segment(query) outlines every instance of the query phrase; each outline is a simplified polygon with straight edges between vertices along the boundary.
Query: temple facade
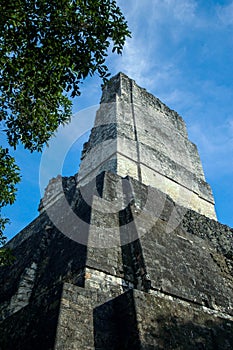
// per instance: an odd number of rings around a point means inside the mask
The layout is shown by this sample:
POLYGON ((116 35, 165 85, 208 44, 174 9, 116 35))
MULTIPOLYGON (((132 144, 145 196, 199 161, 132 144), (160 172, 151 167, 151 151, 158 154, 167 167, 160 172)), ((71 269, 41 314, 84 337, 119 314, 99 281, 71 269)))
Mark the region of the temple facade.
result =
POLYGON ((100 106, 89 140, 84 146, 79 174, 69 177, 58 177, 50 181, 40 204, 38 217, 8 243, 15 257, 14 265, 0 267, 0 350, 42 350, 102 350, 221 349, 233 349, 233 230, 217 221, 211 188, 206 182, 197 148, 188 138, 185 123, 179 115, 124 74, 120 73, 109 81, 104 88, 100 106))

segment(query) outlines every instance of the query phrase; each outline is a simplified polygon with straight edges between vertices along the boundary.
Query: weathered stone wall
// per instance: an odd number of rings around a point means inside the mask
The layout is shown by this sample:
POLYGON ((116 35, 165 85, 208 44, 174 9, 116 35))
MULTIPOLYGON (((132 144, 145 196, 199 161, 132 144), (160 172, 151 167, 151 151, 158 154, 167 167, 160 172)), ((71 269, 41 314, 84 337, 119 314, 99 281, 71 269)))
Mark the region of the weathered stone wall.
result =
MULTIPOLYGON (((130 209, 134 222, 134 228, 137 232, 144 261, 146 273, 150 276, 151 288, 155 290, 159 290, 178 297, 185 300, 189 300, 201 305, 205 305, 216 310, 220 311, 233 315, 233 290, 232 286, 233 278, 232 260, 233 244, 233 231, 228 227, 195 212, 178 206, 168 197, 164 198, 162 193, 158 190, 146 187, 131 178, 131 182, 136 202, 130 205, 130 209), (148 204, 148 199, 149 193, 153 200, 150 207, 148 204)), ((127 230, 132 229, 127 226, 127 230)))
POLYGON ((40 289, 40 294, 35 298, 31 299, 27 306, 25 306, 20 309, 0 322, 0 349, 3 350, 33 350, 31 349, 39 350, 43 349, 50 350, 54 349, 55 340, 59 313, 62 288, 62 284, 58 284, 51 287, 44 292, 40 289))
POLYGON ((111 301, 99 306, 94 309, 94 325, 96 349, 103 349, 114 350, 118 349, 125 350, 137 349, 144 350, 181 349, 179 350, 193 349, 231 349, 233 342, 233 323, 226 318, 210 312, 203 307, 183 301, 161 294, 161 295, 144 293, 135 289, 125 293, 111 301))
POLYGON ((0 350, 58 349, 97 350, 208 349, 232 349, 233 311, 233 230, 207 217, 215 218, 214 205, 211 189, 206 182, 196 147, 188 139, 185 123, 180 116, 123 74, 119 74, 110 81, 103 91, 102 101, 89 142, 84 145, 83 161, 78 175, 64 178, 60 176, 50 181, 39 207, 40 216, 8 243, 16 259, 12 266, 0 267, 0 350))
MULTIPOLYGON (((30 237, 14 248, 13 253, 16 259, 14 265, 7 267, 2 267, 0 270, 1 289, 0 294, 0 321, 17 312, 28 305, 33 300, 56 284, 62 281, 71 281, 78 285, 84 285, 84 267, 86 263, 86 247, 71 240, 60 233, 51 224, 46 228, 41 227, 40 231, 31 231, 30 237)), ((43 222, 43 217, 37 218, 37 225, 43 222)), ((15 245, 12 240, 11 245, 15 245)))
MULTIPOLYGON (((212 332, 222 333, 228 343, 233 344, 227 330, 232 328, 233 316, 232 308, 233 292, 232 284, 233 276, 233 232, 230 228, 195 212, 176 205, 168 196, 157 189, 145 185, 132 178, 123 178, 113 173, 103 173, 85 187, 77 189, 72 179, 63 179, 65 198, 60 197, 60 192, 53 196, 54 204, 43 211, 43 200, 40 207, 43 213, 8 244, 14 249, 16 260, 13 266, 0 268, 0 315, 0 350, 34 348, 34 342, 38 342, 45 327, 41 319, 48 318, 48 325, 57 323, 56 338, 54 330, 46 334, 43 345, 45 349, 130 349, 131 343, 135 345, 134 349, 162 349, 162 339, 170 327, 172 336, 178 344, 184 340, 184 332, 192 332, 196 334, 189 348, 195 350, 198 343, 197 336, 200 327, 200 340, 206 335, 206 349, 215 349, 208 336, 212 332), (69 236, 65 235, 56 227, 49 216, 50 210, 55 213, 62 228, 68 230, 69 236), (124 293, 132 289, 142 291, 130 301, 124 293), (164 305, 164 315, 155 313, 157 303, 164 305), (72 209, 71 213, 63 210, 64 198, 69 203, 72 209), (74 221, 72 213, 82 219, 86 226, 74 221), (177 328, 174 324, 175 310, 179 310, 177 328), (150 327, 160 328, 161 335, 151 332, 150 327), (167 313, 173 300, 175 305, 170 317, 167 313), (164 334, 161 327, 156 324, 162 318, 161 324, 167 329, 164 334), (115 333, 119 346, 110 341, 115 333), (137 316, 143 314, 142 306, 144 303, 147 316, 137 316), (124 324, 124 319, 128 319, 132 329, 124 324), (39 320, 31 331, 33 319, 39 320), (79 242, 84 236, 86 245, 79 242), (103 340, 105 329, 109 332, 103 340), (27 337, 27 343, 19 339, 27 337), (125 305, 128 301, 130 306, 128 310, 125 305), (166 299, 163 303, 158 298, 166 299), (128 338, 125 329, 129 332, 128 338), (106 305, 109 300, 113 301, 106 305)), ((53 181, 54 192, 57 187, 53 181)))
POLYGON ((233 323, 223 316, 209 312, 204 308, 177 300, 172 298, 166 298, 163 296, 156 296, 140 292, 135 290, 133 293, 138 331, 141 344, 140 349, 144 350, 155 349, 178 349, 182 350, 197 349, 221 349, 228 350, 232 349, 233 341, 233 323))
MULTIPOLYGON (((96 306, 104 303, 108 300, 112 299, 120 294, 118 286, 111 286, 111 288, 105 289, 101 288, 101 283, 98 287, 90 288, 81 288, 70 284, 64 283, 63 289, 57 332, 55 349, 57 350, 96 349, 95 344, 95 329, 94 331, 95 324, 93 315, 93 311, 96 306)), ((110 325, 111 332, 115 331, 110 325)), ((111 322, 110 318, 107 322, 111 322)), ((105 336, 111 336, 109 334, 105 336)))
POLYGON ((109 82, 104 89, 101 104, 96 116, 95 125, 91 133, 89 141, 84 148, 78 179, 79 185, 83 185, 103 171, 111 171, 122 176, 128 175, 146 184, 157 188, 171 196, 179 204, 191 208, 212 218, 216 219, 213 196, 210 186, 206 183, 197 148, 193 143, 189 141, 184 121, 176 112, 171 110, 158 99, 140 87, 132 80, 120 73, 109 82))

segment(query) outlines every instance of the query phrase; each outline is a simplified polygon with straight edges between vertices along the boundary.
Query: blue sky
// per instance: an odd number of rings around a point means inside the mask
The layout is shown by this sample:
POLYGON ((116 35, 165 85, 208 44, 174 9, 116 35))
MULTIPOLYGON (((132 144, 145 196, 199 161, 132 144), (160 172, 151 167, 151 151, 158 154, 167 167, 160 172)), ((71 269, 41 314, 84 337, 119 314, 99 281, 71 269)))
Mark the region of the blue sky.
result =
MULTIPOLYGON (((216 210, 219 221, 233 227, 233 217, 232 213, 233 203, 233 70, 233 1, 163 0, 119 0, 118 2, 128 22, 133 37, 127 41, 123 56, 109 55, 107 63, 113 76, 121 70, 135 80, 140 85, 158 97, 171 108, 177 111, 184 119, 187 125, 189 137, 198 147, 207 181, 212 187, 216 203, 216 210)), ((41 154, 31 154, 20 147, 14 155, 22 171, 22 181, 19 187, 17 199, 14 205, 5 209, 4 214, 10 217, 12 222, 6 231, 8 237, 10 238, 37 216, 37 209, 40 197, 39 174, 41 159, 41 154)), ((81 146, 88 134, 89 125, 93 117, 87 122, 79 114, 76 118, 78 124, 80 119, 84 125, 80 129, 74 143, 65 159, 62 171, 62 175, 73 175, 78 169, 81 146), (84 136, 80 137, 85 132, 84 136)), ((98 104, 101 96, 101 80, 97 77, 86 79, 83 84, 81 97, 74 100, 74 113, 98 104)), ((58 171, 55 160, 48 165, 48 176, 56 176, 58 171)), ((66 136, 69 140, 71 132, 68 128, 66 133, 62 130, 64 144, 66 136)), ((57 159, 61 158, 58 150, 56 155, 57 159)))

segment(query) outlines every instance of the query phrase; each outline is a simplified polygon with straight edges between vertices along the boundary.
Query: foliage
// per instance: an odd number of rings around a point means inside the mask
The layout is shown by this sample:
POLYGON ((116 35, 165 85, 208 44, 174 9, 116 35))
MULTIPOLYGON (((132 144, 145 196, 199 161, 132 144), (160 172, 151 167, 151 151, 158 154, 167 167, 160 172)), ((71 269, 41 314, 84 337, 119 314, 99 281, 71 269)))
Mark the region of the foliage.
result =
MULTIPOLYGON (((80 95, 80 83, 88 76, 96 73, 105 81, 109 75, 105 62, 110 46, 113 51, 121 55, 126 38, 130 34, 126 22, 115 0, 1 0, 0 33, 0 121, 2 128, 5 132, 9 145, 15 149, 20 142, 31 151, 41 151, 44 145, 59 126, 70 121, 72 104, 70 98, 80 95)), ((15 198, 15 185, 18 180, 18 167, 14 168, 14 161, 5 150, 1 148, 1 175, 3 175, 1 200, 2 205, 11 204, 15 198), (6 166, 7 162, 10 162, 9 174, 6 166)))
MULTIPOLYGON (((14 158, 9 155, 8 149, 5 149, 0 146, 0 214, 1 216, 1 210, 5 205, 11 204, 15 201, 16 193, 16 185, 20 180, 19 169, 15 162, 14 158)), ((10 220, 7 218, 0 217, 0 246, 4 244, 6 240, 6 238, 3 233, 6 225, 10 220)), ((0 249, 0 266, 3 262, 8 264, 12 259, 9 250, 5 249, 0 249)))
POLYGON ((0 146, 0 209, 8 204, 12 204, 15 200, 16 192, 15 184, 17 184, 20 180, 19 172, 19 168, 15 163, 15 162, 14 158, 9 155, 9 153, 8 149, 5 149, 0 146))
POLYGON ((71 103, 64 91, 74 97, 80 94, 79 83, 88 76, 98 72, 101 78, 106 79, 108 75, 108 70, 105 64, 105 60, 111 41, 113 46, 112 51, 122 52, 125 37, 129 34, 126 23, 116 2, 111 0, 1 0, 1 7, 0 30, 1 34, 0 43, 1 90, 0 111, 0 119, 5 121, 10 146, 16 147, 20 140, 29 150, 41 150, 43 145, 60 124, 68 122, 71 114, 71 103))
POLYGON ((0 266, 11 265, 12 265, 15 260, 15 257, 13 256, 12 251, 8 248, 1 248, 0 251, 0 266))

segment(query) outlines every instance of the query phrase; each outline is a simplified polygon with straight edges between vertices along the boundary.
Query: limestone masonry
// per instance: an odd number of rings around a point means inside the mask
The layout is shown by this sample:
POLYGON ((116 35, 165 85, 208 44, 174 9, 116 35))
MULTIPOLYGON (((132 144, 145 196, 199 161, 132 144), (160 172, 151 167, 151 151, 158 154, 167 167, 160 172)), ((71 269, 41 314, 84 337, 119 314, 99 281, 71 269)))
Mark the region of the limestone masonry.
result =
POLYGON ((95 124, 90 139, 83 152, 83 158, 78 176, 78 184, 82 185, 103 171, 111 171, 123 177, 128 175, 147 185, 155 187, 167 194, 179 204, 192 209, 216 220, 213 195, 210 187, 206 182, 196 145, 189 141, 184 121, 176 112, 171 110, 158 99, 140 87, 132 80, 120 72, 104 89, 100 108, 97 113, 95 124))
POLYGON ((188 140, 185 124, 181 117, 121 72, 105 86, 100 107, 88 142, 84 146, 79 174, 68 178, 59 176, 51 180, 39 207, 40 215, 8 243, 16 259, 13 265, 0 267, 0 350, 128 350, 173 349, 177 350, 216 349, 233 349, 233 230, 216 220, 212 192, 205 179, 196 146, 188 140))

